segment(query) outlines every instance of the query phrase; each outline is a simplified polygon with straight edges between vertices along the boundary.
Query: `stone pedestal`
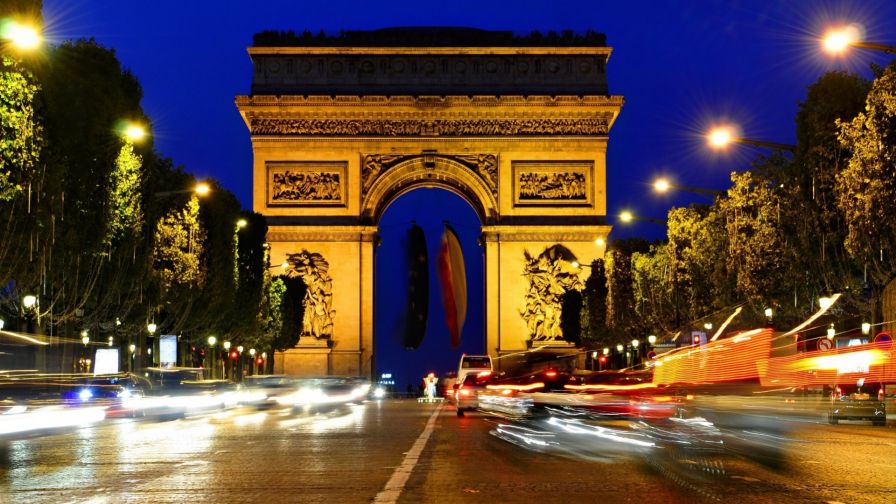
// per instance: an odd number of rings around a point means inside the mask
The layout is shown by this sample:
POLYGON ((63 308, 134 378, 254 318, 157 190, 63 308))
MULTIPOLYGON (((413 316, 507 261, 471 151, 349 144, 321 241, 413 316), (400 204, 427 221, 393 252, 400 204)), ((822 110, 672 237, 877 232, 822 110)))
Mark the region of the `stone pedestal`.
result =
POLYGON ((294 376, 324 376, 330 374, 329 363, 330 349, 327 340, 320 340, 310 337, 301 337, 296 347, 275 354, 274 373, 294 376))

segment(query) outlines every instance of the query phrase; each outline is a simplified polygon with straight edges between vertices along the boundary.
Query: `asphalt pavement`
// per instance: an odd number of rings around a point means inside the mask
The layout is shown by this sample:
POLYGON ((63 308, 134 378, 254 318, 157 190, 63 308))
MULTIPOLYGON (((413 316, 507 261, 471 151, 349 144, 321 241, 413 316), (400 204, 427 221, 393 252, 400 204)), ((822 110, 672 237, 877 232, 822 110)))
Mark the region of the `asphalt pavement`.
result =
POLYGON ((333 503, 393 502, 408 503, 443 503, 710 502, 843 502, 896 503, 896 430, 893 425, 882 428, 857 423, 835 426, 819 423, 801 423, 787 434, 785 455, 776 465, 763 465, 744 457, 723 455, 695 464, 669 458, 638 455, 601 461, 583 459, 580 453, 559 456, 526 449, 490 434, 501 420, 474 413, 458 419, 451 406, 404 400, 391 400, 338 407, 332 411, 308 414, 281 410, 257 411, 245 407, 197 417, 160 422, 117 420, 54 435, 6 442, 0 455, 0 503, 190 503, 194 502, 333 503))

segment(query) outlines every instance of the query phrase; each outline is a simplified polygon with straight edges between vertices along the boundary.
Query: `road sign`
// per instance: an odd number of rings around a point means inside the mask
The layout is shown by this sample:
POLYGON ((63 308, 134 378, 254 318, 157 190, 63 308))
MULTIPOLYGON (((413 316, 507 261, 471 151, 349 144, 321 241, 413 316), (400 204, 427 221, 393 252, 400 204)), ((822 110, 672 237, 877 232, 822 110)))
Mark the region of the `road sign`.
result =
POLYGON ((820 351, 828 351, 832 349, 833 347, 833 341, 829 339, 825 338, 819 340, 817 344, 819 352, 820 351))
POLYGON ((893 341, 891 335, 887 332, 880 332, 874 337, 874 342, 877 346, 883 350, 889 350, 892 346, 893 341))

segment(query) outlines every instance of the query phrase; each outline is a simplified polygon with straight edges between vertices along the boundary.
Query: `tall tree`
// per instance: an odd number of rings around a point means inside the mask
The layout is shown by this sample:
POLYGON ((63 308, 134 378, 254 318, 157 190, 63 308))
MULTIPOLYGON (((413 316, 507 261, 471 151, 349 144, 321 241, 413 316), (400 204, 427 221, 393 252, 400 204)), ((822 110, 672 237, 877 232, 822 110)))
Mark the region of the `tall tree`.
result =
POLYGON ((868 267, 868 274, 874 294, 875 305, 881 289, 896 276, 896 207, 896 109, 896 65, 890 65, 873 81, 865 103, 865 110, 849 122, 839 122, 841 145, 851 153, 847 167, 839 173, 836 182, 837 203, 847 222, 848 230, 845 241, 845 247, 858 262, 868 267))

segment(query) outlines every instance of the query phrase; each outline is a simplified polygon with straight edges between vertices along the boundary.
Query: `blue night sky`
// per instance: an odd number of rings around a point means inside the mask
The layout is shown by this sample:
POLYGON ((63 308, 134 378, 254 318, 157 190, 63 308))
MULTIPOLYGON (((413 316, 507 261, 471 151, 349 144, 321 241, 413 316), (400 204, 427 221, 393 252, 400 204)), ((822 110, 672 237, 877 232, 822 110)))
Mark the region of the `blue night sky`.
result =
MULTIPOLYGON (((745 169, 757 152, 744 146, 726 154, 709 153, 701 136, 709 125, 727 120, 738 124, 744 137, 788 143, 794 142, 794 115, 807 86, 827 70, 847 68, 870 77, 869 63, 886 63, 888 58, 863 50, 836 61, 821 52, 816 38, 830 24, 856 22, 864 25, 868 41, 896 44, 896 2, 891 0, 863 1, 599 1, 379 1, 198 1, 44 0, 46 35, 52 41, 94 36, 101 44, 115 49, 120 61, 140 79, 144 90, 143 106, 153 122, 156 149, 199 177, 214 177, 237 195, 245 207, 251 207, 251 148, 249 135, 233 103, 234 96, 249 93, 252 72, 246 49, 256 32, 271 29, 336 33, 341 29, 372 29, 394 26, 465 26, 518 32, 593 29, 607 34, 607 44, 615 49, 608 65, 610 93, 624 95, 627 101, 610 135, 608 158, 608 220, 625 207, 643 216, 662 217, 671 205, 685 205, 700 197, 676 195, 659 197, 649 193, 649 182, 659 174, 671 175, 678 184, 725 189, 730 171, 745 169)), ((473 345, 472 329, 482 330, 481 290, 481 253, 475 243, 477 219, 464 201, 444 191, 420 190, 400 198, 388 210, 383 222, 383 254, 402 239, 412 218, 425 227, 433 255, 444 219, 457 226, 468 262, 471 308, 465 331, 465 345, 473 345)), ((396 315, 387 311, 378 285, 378 360, 394 357, 396 367, 411 360, 420 365, 407 371, 409 377, 429 369, 443 372, 456 367, 458 351, 425 348, 448 339, 437 296, 432 297, 428 338, 414 360, 389 345, 396 315)), ((610 238, 633 236, 660 238, 665 230, 651 223, 617 227, 610 238)), ((378 258, 378 279, 390 273, 378 258)))

